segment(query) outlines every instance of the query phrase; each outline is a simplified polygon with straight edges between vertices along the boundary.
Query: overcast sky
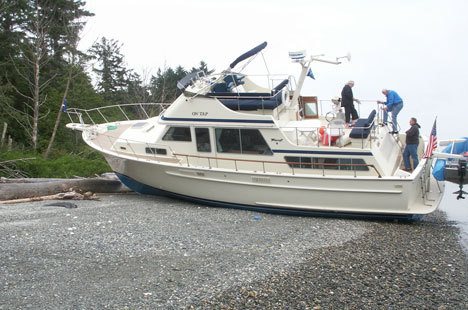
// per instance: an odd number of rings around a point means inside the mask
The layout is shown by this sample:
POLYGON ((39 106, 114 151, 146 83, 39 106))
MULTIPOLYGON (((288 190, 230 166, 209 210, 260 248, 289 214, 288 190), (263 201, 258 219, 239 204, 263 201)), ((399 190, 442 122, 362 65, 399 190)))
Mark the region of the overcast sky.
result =
POLYGON ((269 42, 264 54, 270 73, 299 74, 299 67, 288 60, 288 51, 304 49, 310 54, 325 54, 329 59, 351 52, 352 61, 338 66, 313 63, 312 67, 316 80, 307 79, 302 95, 316 95, 321 99, 329 99, 339 95, 344 84, 350 79, 355 79, 354 96, 361 99, 382 99, 381 88, 388 88, 397 91, 404 100, 404 107, 399 116, 400 125, 406 131, 409 117, 415 116, 421 121, 422 133, 428 136, 434 119, 438 115, 438 129, 440 138, 468 136, 468 41, 466 33, 468 29, 468 0, 398 0, 390 1, 368 0, 343 1, 337 0, 243 0, 231 1, 217 0, 169 1, 147 0, 87 0, 87 9, 95 14, 89 21, 82 35, 81 48, 86 49, 101 36, 117 40, 123 44, 122 51, 126 58, 127 65, 141 74, 149 71, 154 74, 159 67, 181 65, 185 68, 196 67, 201 60, 206 61, 211 69, 223 70, 239 55, 264 41, 269 42))

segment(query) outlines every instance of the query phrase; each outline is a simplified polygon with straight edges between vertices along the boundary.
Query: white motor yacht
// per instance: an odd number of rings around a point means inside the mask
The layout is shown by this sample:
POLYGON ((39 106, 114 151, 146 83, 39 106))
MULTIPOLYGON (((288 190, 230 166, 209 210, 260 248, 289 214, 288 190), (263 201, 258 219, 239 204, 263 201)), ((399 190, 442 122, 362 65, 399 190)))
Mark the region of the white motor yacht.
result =
MULTIPOLYGON (((260 85, 258 78, 249 76, 236 68, 239 64, 258 56, 267 44, 265 42, 235 59, 227 69, 218 74, 192 73, 178 83, 182 93, 171 105, 155 104, 141 104, 113 106, 122 116, 122 120, 115 120, 105 115, 110 106, 91 110, 67 109, 72 123, 67 124, 68 128, 82 131, 82 137, 87 144, 104 155, 110 166, 124 184, 138 193, 170 196, 207 205, 280 213, 404 219, 416 219, 437 209, 444 190, 444 183, 436 181, 431 174, 431 158, 423 158, 411 173, 402 169, 402 154, 404 135, 391 135, 392 127, 382 124, 382 116, 376 102, 351 129, 340 116, 338 101, 321 101, 315 96, 302 96, 300 92, 308 73, 310 64, 315 61, 339 64, 341 60, 331 61, 315 56, 307 57, 304 52, 290 53, 291 59, 299 65, 300 73, 297 82, 292 76, 268 75, 264 77, 268 86, 260 85), (99 116, 103 122, 96 121, 99 116)), ((424 143, 421 138, 420 155, 424 152, 424 143)))

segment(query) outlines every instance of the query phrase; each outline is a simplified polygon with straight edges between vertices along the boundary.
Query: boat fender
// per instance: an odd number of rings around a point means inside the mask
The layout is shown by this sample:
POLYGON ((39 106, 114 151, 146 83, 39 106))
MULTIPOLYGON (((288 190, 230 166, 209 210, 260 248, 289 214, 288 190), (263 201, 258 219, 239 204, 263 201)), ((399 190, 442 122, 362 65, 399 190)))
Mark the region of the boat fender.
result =
POLYGON ((321 142, 324 136, 326 131, 326 127, 325 126, 321 126, 318 131, 319 133, 318 138, 321 142))
POLYGON ((336 142, 339 137, 340 136, 331 136, 329 133, 325 132, 322 136, 322 137, 321 141, 322 145, 326 146, 330 146, 331 144, 336 143, 336 142))
POLYGON ((325 126, 321 126, 319 130, 320 136, 323 136, 325 132, 326 128, 325 126))

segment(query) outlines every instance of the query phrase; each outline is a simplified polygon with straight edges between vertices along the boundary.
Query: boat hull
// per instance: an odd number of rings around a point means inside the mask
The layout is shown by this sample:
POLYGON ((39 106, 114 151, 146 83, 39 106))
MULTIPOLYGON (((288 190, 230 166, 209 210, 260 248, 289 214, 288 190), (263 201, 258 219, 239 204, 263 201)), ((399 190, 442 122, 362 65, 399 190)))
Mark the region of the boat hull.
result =
POLYGON ((440 190, 433 189, 439 194, 431 198, 423 197, 421 180, 418 176, 411 180, 399 179, 336 177, 273 174, 180 166, 122 158, 107 154, 106 159, 124 184, 135 191, 144 194, 162 195, 196 202, 212 206, 240 208, 265 212, 288 214, 383 218, 416 219, 435 210, 441 197, 440 190))

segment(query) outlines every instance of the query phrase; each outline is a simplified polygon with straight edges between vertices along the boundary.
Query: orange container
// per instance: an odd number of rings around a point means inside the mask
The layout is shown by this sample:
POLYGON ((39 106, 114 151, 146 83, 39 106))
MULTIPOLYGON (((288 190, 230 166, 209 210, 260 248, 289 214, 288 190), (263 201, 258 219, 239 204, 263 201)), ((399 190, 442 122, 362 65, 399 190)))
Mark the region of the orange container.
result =
POLYGON ((331 136, 326 132, 324 132, 321 136, 321 141, 322 145, 327 146, 329 146, 331 142, 332 144, 336 142, 336 140, 340 137, 338 136, 331 136))

